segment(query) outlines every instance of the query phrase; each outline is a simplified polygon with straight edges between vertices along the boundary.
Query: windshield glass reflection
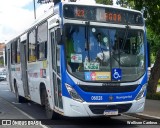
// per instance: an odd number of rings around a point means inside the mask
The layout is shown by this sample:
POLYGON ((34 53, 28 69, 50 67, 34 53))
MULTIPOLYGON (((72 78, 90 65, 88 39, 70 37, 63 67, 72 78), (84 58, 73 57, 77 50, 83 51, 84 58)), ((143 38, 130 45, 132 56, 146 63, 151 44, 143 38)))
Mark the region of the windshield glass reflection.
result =
POLYGON ((68 71, 75 76, 82 80, 89 81, 112 81, 115 79, 112 79, 113 69, 121 69, 122 75, 120 81, 133 81, 141 77, 144 73, 144 68, 145 63, 144 59, 145 57, 144 50, 143 31, 137 30, 128 29, 126 33, 126 29, 110 29, 110 28, 90 26, 86 29, 86 26, 72 25, 67 25, 65 30, 66 40, 66 49, 67 67, 68 71))

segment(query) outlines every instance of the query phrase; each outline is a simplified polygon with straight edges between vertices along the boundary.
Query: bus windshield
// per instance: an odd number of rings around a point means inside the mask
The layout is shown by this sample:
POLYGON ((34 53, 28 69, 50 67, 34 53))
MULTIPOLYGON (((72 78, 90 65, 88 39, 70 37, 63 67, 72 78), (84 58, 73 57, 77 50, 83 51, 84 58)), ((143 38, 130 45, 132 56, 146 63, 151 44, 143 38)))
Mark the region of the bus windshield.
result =
POLYGON ((115 28, 111 28, 96 26, 90 26, 78 25, 68 24, 65 28, 66 43, 65 43, 67 63, 67 70, 73 75, 79 79, 86 81, 120 81, 134 81, 141 77, 144 73, 145 65, 145 56, 144 43, 143 38, 144 34, 142 30, 115 28), (120 69, 122 73, 121 79, 115 80, 112 75, 114 71, 112 69, 120 69))

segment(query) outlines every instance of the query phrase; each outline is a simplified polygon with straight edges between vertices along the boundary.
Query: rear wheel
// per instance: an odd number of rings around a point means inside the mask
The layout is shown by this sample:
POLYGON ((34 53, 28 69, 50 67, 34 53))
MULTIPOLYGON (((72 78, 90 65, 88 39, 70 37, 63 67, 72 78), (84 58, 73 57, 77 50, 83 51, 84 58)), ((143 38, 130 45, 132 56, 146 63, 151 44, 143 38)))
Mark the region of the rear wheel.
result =
POLYGON ((47 118, 52 119, 58 119, 59 117, 59 115, 50 108, 50 106, 47 93, 46 90, 43 90, 44 102, 46 103, 44 104, 47 118))

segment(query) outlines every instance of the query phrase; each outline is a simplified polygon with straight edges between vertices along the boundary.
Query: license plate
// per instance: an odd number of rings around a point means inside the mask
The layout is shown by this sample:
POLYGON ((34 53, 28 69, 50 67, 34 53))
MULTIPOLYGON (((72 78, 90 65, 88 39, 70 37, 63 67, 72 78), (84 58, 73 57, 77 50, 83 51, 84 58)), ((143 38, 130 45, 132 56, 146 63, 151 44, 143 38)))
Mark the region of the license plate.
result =
POLYGON ((105 110, 104 113, 104 115, 108 116, 111 115, 118 115, 118 110, 105 110))

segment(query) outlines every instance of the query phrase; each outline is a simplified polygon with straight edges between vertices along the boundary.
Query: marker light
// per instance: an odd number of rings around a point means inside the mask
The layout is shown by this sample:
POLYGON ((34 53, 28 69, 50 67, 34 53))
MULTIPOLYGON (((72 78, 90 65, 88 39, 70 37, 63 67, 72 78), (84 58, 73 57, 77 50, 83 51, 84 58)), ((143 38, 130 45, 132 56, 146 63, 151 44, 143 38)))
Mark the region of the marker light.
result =
POLYGON ((66 87, 72 99, 80 102, 83 102, 83 100, 75 90, 75 89, 68 84, 65 84, 66 87))

